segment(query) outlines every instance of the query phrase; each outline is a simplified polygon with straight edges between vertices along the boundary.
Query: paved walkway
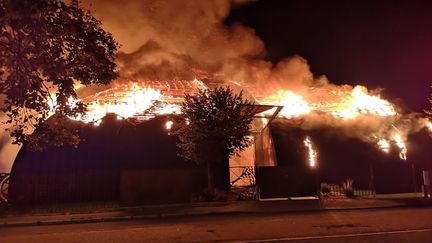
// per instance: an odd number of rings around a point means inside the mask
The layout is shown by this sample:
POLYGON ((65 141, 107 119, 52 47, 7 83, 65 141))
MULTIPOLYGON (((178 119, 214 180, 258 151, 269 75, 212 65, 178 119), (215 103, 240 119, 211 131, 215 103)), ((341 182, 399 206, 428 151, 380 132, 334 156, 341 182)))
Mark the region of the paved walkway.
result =
POLYGON ((36 209, 18 212, 19 211, 7 211, 0 215, 0 227, 47 225, 101 222, 112 221, 118 221, 172 217, 180 217, 210 215, 216 214, 267 213, 266 214, 327 210, 362 209, 379 208, 425 206, 432 206, 432 200, 420 198, 373 199, 326 199, 322 200, 310 199, 305 199, 250 201, 222 202, 199 203, 193 204, 161 205, 133 207, 106 207, 115 203, 105 204, 99 209, 88 210, 90 206, 70 206, 62 208, 57 205, 57 212, 48 211, 41 209, 36 209))

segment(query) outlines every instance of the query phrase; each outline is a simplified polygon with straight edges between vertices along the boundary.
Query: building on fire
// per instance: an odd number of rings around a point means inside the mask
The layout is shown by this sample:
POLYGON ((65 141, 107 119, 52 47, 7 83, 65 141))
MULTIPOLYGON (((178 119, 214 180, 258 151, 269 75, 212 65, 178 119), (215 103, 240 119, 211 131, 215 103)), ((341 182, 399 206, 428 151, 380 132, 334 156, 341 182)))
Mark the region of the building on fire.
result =
MULTIPOLYGON (((175 137, 169 135, 169 117, 178 112, 184 93, 193 93, 206 86, 197 79, 192 82, 182 81, 153 81, 134 83, 118 83, 105 90, 82 95, 89 105, 90 115, 72 120, 68 125, 73 129, 79 129, 83 140, 77 149, 70 146, 48 148, 41 152, 29 152, 23 145, 16 158, 10 175, 9 196, 12 203, 22 204, 98 201, 120 201, 123 205, 188 202, 200 200, 199 196, 207 185, 206 169, 180 158, 175 137)), ((413 152, 405 161, 391 153, 387 154, 360 140, 341 137, 337 128, 318 127, 305 130, 298 128, 305 118, 292 118, 276 117, 283 107, 270 105, 256 105, 256 115, 251 132, 255 143, 238 156, 230 159, 230 173, 232 189, 243 197, 254 198, 283 198, 297 196, 316 196, 322 182, 337 184, 348 178, 353 179, 355 187, 374 190, 378 193, 408 192, 419 190, 422 182, 421 170, 432 169, 430 161, 432 157, 428 135, 424 131, 414 135, 409 145, 413 152)), ((393 143, 386 150, 397 150, 397 144, 393 143)))
MULTIPOLYGON (((185 202, 195 200, 207 185, 206 169, 184 160, 178 156, 180 152, 176 146, 176 139, 169 135, 169 117, 177 112, 184 93, 196 91, 200 85, 182 81, 172 81, 170 82, 140 82, 141 86, 126 84, 119 84, 111 88, 84 98, 90 105, 90 116, 81 118, 79 121, 71 119, 69 128, 80 130, 82 141, 77 149, 71 146, 57 147, 50 147, 40 152, 29 152, 24 145, 17 155, 11 172, 9 194, 10 202, 26 204, 118 200, 125 204, 185 202)), ((280 108, 269 115, 257 116, 250 134, 255 137, 255 143, 239 157, 231 159, 231 179, 237 185, 244 185, 245 181, 254 182, 255 172, 256 166, 273 166, 277 164, 270 130, 267 125, 277 114, 280 108)), ((275 106, 256 106, 256 114, 272 109, 275 106)), ((54 120, 55 115, 46 122, 54 120)))

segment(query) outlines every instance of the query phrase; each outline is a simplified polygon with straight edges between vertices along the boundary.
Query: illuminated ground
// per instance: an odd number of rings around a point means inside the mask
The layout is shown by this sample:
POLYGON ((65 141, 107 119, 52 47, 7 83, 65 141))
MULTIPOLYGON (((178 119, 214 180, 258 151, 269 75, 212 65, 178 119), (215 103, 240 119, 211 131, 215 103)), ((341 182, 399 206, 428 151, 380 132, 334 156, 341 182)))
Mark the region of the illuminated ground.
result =
POLYGON ((0 229, 1 242, 11 243, 16 242, 60 242, 64 243, 71 242, 216 242, 346 242, 430 242, 432 235, 432 208, 405 208, 354 210, 338 210, 309 213, 242 215, 208 216, 200 217, 121 222, 49 226, 43 226, 0 229))

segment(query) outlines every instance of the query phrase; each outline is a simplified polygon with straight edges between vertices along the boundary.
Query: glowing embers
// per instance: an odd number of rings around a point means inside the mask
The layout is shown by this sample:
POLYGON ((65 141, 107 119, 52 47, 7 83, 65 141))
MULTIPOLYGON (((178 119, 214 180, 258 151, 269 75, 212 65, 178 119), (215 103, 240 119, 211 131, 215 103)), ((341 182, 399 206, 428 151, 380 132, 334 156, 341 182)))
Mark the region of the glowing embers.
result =
POLYGON ((315 167, 317 163, 317 153, 310 139, 310 137, 306 137, 304 141, 304 144, 307 150, 308 160, 310 168, 311 167, 315 167))
POLYGON ((407 160, 407 148, 400 135, 398 134, 397 133, 394 137, 394 140, 400 151, 399 150, 399 155, 400 159, 405 160, 407 160))
POLYGON ((278 90, 276 94, 267 97, 260 103, 265 104, 278 105, 285 106, 279 114, 279 116, 287 118, 297 117, 303 115, 307 114, 311 112, 311 108, 309 104, 303 99, 303 97, 290 91, 284 90, 278 90))
POLYGON ((170 131, 174 123, 172 122, 174 121, 170 121, 170 120, 166 122, 165 125, 165 129, 169 131, 169 129, 170 131))
POLYGON ((368 94, 368 90, 363 86, 356 85, 353 89, 350 95, 343 97, 341 101, 335 107, 337 109, 330 113, 335 116, 344 119, 354 119, 361 114, 365 115, 382 116, 392 116, 397 114, 392 104, 389 102, 377 96, 373 96, 368 94))
POLYGON ((379 140, 377 143, 378 146, 383 152, 388 153, 390 152, 391 148, 391 144, 393 144, 398 148, 399 152, 399 158, 403 160, 407 160, 407 154, 408 152, 407 147, 400 134, 399 133, 395 133, 397 134, 394 134, 390 141, 383 138, 379 139, 379 140))
POLYGON ((378 146, 383 152, 388 153, 389 153, 390 149, 390 143, 385 139, 380 139, 377 144, 378 144, 378 146))
POLYGON ((431 133, 432 131, 432 121, 429 121, 426 126, 431 133))

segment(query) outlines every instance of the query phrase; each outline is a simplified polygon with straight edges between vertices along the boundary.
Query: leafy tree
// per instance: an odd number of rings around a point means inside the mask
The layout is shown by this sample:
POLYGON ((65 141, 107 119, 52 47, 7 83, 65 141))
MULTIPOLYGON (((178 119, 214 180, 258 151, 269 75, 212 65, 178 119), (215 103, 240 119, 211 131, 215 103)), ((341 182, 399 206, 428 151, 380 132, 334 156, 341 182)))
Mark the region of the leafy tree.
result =
POLYGON ((236 94, 228 87, 221 87, 211 90, 200 90, 198 94, 194 95, 186 94, 181 110, 182 114, 176 122, 173 128, 174 134, 178 135, 179 140, 178 146, 181 150, 181 156, 196 163, 207 165, 208 171, 208 188, 210 193, 214 193, 215 188, 226 191, 230 190, 229 167, 229 160, 230 156, 237 154, 243 150, 251 144, 252 140, 248 137, 252 120, 255 113, 252 104, 248 100, 243 100, 242 93, 236 94))
POLYGON ((69 102, 77 97, 75 85, 102 85, 108 83, 117 77, 114 60, 118 45, 110 34, 101 28, 101 22, 94 18, 91 13, 80 8, 77 0, 72 0, 69 5, 60 0, 0 0, 0 96, 3 104, 1 106, 3 112, 7 117, 6 123, 15 143, 20 144, 27 142, 35 148, 39 148, 38 143, 42 141, 50 144, 61 145, 65 142, 75 144, 79 142, 78 132, 65 129, 66 116, 74 117, 85 114, 86 110, 86 105, 80 102, 69 102), (48 126, 44 121, 55 112, 57 121, 48 126), (37 129, 39 133, 32 133, 37 129))

